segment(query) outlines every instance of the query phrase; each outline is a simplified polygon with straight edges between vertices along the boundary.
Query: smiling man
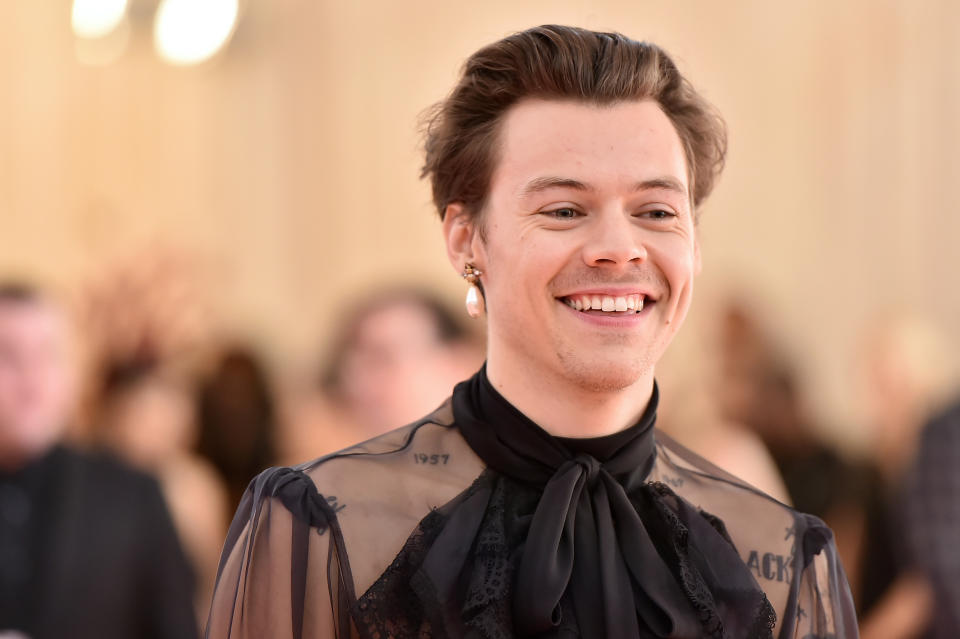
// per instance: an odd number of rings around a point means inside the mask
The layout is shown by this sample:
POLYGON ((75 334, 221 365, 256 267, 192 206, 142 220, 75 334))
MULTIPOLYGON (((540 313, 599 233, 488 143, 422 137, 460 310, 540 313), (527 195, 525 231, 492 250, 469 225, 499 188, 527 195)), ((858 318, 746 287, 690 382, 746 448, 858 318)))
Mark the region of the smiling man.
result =
POLYGON ((468 313, 488 316, 487 364, 432 415, 378 438, 294 469, 270 469, 253 481, 227 538, 208 630, 209 637, 510 637, 855 638, 857 633, 850 595, 829 531, 818 519, 794 511, 692 454, 656 430, 655 367, 687 313, 700 260, 696 215, 722 165, 726 139, 722 122, 659 48, 617 34, 547 25, 510 36, 473 54, 452 94, 434 110, 427 129, 425 176, 430 177, 451 263, 469 283, 468 313))

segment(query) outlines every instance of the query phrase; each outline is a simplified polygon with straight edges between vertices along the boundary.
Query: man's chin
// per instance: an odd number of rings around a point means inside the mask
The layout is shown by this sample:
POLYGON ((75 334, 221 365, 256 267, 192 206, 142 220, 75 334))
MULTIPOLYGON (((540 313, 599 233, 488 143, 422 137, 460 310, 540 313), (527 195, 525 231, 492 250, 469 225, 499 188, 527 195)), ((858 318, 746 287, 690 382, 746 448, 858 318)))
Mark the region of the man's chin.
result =
POLYGON ((565 366, 565 376, 576 386, 586 391, 596 393, 611 393, 623 391, 630 388, 643 378, 649 368, 639 362, 583 361, 567 357, 562 359, 565 366))

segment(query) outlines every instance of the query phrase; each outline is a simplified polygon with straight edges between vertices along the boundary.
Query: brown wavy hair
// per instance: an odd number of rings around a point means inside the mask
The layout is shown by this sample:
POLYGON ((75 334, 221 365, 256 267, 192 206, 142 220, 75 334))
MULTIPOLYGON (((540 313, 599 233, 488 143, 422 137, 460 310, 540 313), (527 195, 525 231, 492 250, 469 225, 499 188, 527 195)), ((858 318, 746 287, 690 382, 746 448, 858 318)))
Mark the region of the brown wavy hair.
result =
POLYGON ((496 159, 499 126, 508 110, 520 101, 530 98, 580 101, 601 106, 623 101, 648 99, 656 101, 674 125, 684 147, 694 212, 711 191, 723 165, 727 146, 725 125, 718 112, 695 91, 666 53, 656 45, 636 41, 617 33, 596 32, 576 27, 545 25, 519 32, 480 49, 465 62, 459 81, 447 98, 430 109, 424 117, 425 161, 420 177, 431 179, 433 200, 442 220, 449 204, 462 203, 471 215, 483 210, 496 159))

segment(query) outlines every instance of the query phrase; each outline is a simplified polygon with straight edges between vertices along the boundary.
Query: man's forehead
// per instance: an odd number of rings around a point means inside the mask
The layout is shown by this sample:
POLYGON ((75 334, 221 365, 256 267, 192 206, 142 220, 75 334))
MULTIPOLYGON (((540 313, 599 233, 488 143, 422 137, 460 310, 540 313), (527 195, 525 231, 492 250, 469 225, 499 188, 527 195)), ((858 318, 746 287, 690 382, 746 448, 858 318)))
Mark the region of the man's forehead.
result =
POLYGON ((493 180, 508 180, 518 197, 553 186, 564 186, 585 190, 595 187, 597 180, 615 181, 625 189, 662 188, 687 192, 688 184, 686 159, 680 138, 669 119, 655 102, 649 100, 620 102, 601 106, 575 101, 545 100, 527 100, 513 107, 505 119, 500 134, 498 160, 493 180))

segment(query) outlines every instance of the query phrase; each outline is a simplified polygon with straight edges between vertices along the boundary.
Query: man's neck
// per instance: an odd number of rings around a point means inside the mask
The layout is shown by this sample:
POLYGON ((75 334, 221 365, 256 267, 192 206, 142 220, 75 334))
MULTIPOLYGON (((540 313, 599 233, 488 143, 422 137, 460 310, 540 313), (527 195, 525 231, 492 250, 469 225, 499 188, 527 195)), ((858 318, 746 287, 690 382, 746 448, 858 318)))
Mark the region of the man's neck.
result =
POLYGON ((643 376, 630 386, 619 390, 599 391, 584 388, 567 378, 511 365, 502 365, 498 359, 492 358, 487 361, 487 376, 494 388, 508 401, 526 416, 552 435, 560 437, 584 438, 605 436, 624 430, 637 422, 645 410, 652 395, 653 385, 653 372, 643 376))

